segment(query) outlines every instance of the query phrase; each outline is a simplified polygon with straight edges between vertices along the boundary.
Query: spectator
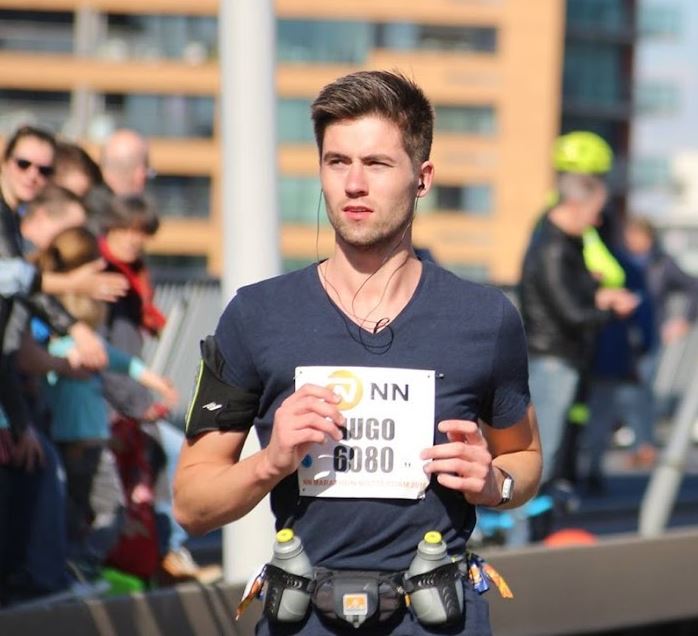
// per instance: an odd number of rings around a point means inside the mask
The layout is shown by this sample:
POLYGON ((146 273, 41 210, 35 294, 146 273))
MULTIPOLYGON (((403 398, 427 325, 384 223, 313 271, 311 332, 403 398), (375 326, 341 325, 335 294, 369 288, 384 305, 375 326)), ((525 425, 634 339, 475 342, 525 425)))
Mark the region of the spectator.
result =
POLYGON ((34 199, 48 183, 54 172, 54 159, 56 144, 54 137, 50 133, 38 128, 26 126, 17 130, 8 141, 3 153, 2 165, 0 169, 0 189, 3 208, 8 208, 16 213, 20 211, 22 205, 34 199))
POLYGON ((656 230, 651 222, 647 218, 630 217, 625 226, 624 237, 627 248, 635 262, 644 269, 647 280, 647 287, 656 308, 656 320, 664 345, 672 342, 686 335, 698 315, 698 279, 684 272, 674 259, 661 248, 657 239, 656 230), (685 297, 686 305, 684 312, 678 316, 670 316, 668 311, 670 295, 680 293, 685 297))
POLYGON ((626 287, 636 294, 640 301, 633 314, 624 318, 614 317, 602 327, 596 339, 593 360, 590 371, 588 394, 589 420, 585 428, 581 455, 586 457, 586 485, 590 494, 603 494, 606 490, 602 461, 615 425, 620 422, 630 427, 635 433, 629 462, 635 466, 651 466, 656 454, 653 437, 654 413, 652 394, 645 373, 647 357, 655 350, 656 338, 652 302, 646 290, 644 272, 619 250, 614 250, 614 254, 624 271, 626 287))
POLYGON ((114 132, 109 138, 102 149, 101 160, 101 168, 105 183, 117 196, 140 195, 144 193, 147 181, 151 174, 149 163, 149 149, 146 140, 136 132, 128 129, 122 129, 114 132))
POLYGON ((90 190, 103 184, 103 178, 99 166, 81 146, 65 141, 58 141, 56 146, 54 183, 69 190, 81 198, 85 197, 90 190))
MULTIPOLYGON (((581 373, 590 363, 597 329, 614 315, 626 316, 634 310, 637 299, 625 289, 600 288, 585 264, 582 237, 586 229, 597 224, 607 197, 607 189, 602 179, 595 172, 573 162, 566 164, 556 162, 559 199, 546 213, 534 232, 525 255, 520 289, 522 314, 528 337, 531 396, 538 412, 543 456, 543 483, 551 479, 555 465, 555 456, 560 446, 568 410, 573 401, 581 373)), ((558 141, 558 149, 577 145, 576 138, 568 145, 568 138, 558 141)), ((597 155, 593 152, 570 155, 594 159, 597 155)), ((607 148, 604 141, 601 147, 594 141, 591 148, 600 152, 607 148)))
MULTIPOLYGON (((125 499, 113 456, 108 448, 109 428, 106 404, 103 395, 101 377, 95 374, 86 379, 80 379, 50 376, 47 389, 53 415, 52 436, 59 443, 66 471, 70 506, 69 523, 69 535, 74 543, 74 558, 88 573, 94 575, 118 537, 125 499)), ((38 259, 42 271, 68 272, 100 257, 98 243, 94 236, 85 228, 72 228, 60 233, 38 259)), ((169 383, 151 371, 138 359, 107 345, 110 370, 126 374, 162 395, 169 408, 175 405, 178 396, 169 383)), ((106 306, 99 301, 74 294, 63 294, 60 300, 77 317, 96 329, 102 325, 106 312, 106 306)), ((70 358, 75 355, 74 342, 69 336, 51 340, 49 351, 54 355, 70 358)), ((128 494, 135 497, 143 497, 143 488, 128 494)))
MULTIPOLYGON (((127 295, 110 305, 106 324, 108 341, 133 355, 141 355, 144 333, 157 336, 165 325, 165 319, 153 302, 153 292, 143 258, 146 242, 159 228, 159 219, 151 202, 140 196, 115 197, 109 212, 103 218, 105 233, 100 242, 101 252, 108 265, 108 271, 119 272, 127 278, 130 286, 127 295)), ((166 413, 153 399, 149 393, 126 377, 119 377, 105 373, 107 398, 118 413, 137 420, 153 423, 149 428, 166 455, 165 483, 159 491, 164 494, 154 503, 158 516, 162 555, 161 578, 166 581, 189 579, 194 578, 202 582, 210 582, 220 577, 221 571, 218 566, 199 567, 183 544, 189 536, 174 519, 172 512, 172 482, 183 439, 182 432, 164 419, 166 413)))
MULTIPOLYGON (((85 207, 80 198, 69 190, 55 185, 50 185, 29 204, 19 226, 26 251, 46 249, 55 236, 65 229, 85 224, 87 217, 85 207)), ((123 275, 111 272, 102 272, 106 265, 103 259, 99 258, 92 262, 65 274, 48 272, 43 275, 41 283, 42 291, 51 294, 73 292, 90 296, 98 300, 113 301, 126 293, 128 283, 123 275)))
MULTIPOLYGON (((104 364, 104 350, 91 330, 68 314, 59 304, 48 297, 37 293, 40 279, 34 276, 26 279, 22 293, 0 297, 0 340, 2 344, 0 355, 0 404, 5 414, 17 463, 28 468, 42 458, 41 444, 32 430, 30 411, 22 395, 21 384, 17 371, 16 358, 27 316, 24 306, 34 313, 43 316, 53 329, 60 333, 70 332, 79 344, 83 362, 94 369, 104 364), (15 300, 22 300, 23 306, 16 304, 15 300)), ((46 184, 53 171, 53 157, 55 142, 50 134, 40 129, 25 127, 20 129, 9 139, 4 151, 0 175, 0 259, 9 259, 21 265, 24 254, 19 222, 19 208, 37 197, 46 184)), ((0 511, 0 526, 7 521, 6 511, 0 511)), ((0 543, 5 535, 0 527, 0 543)), ((8 476, 0 474, 0 481, 8 476)), ((0 552, 6 547, 0 544, 0 552)), ((6 486, 0 484, 0 491, 6 486)))
MULTIPOLYGON (((67 584, 62 557, 64 553, 64 536, 61 532, 62 485, 59 478, 59 462, 52 446, 33 425, 35 416, 24 397, 17 370, 17 353, 28 313, 14 301, 21 298, 31 311, 41 312, 57 330, 69 329, 81 339, 89 360, 93 340, 84 326, 77 323, 56 303, 46 296, 36 294, 42 281, 23 257, 24 246, 20 232, 20 216, 43 192, 53 172, 53 158, 55 143, 52 136, 41 129, 25 127, 18 130, 9 140, 5 148, 0 176, 0 213, 1 217, 0 250, 4 271, 9 259, 31 275, 20 286, 0 300, 0 336, 3 342, 0 376, 0 403, 7 408, 0 429, 4 451, 0 460, 0 559, 0 596, 5 600, 59 590, 67 584)), ((46 368, 68 371, 66 367, 44 358, 46 368)), ((99 364, 99 351, 92 362, 99 364)))

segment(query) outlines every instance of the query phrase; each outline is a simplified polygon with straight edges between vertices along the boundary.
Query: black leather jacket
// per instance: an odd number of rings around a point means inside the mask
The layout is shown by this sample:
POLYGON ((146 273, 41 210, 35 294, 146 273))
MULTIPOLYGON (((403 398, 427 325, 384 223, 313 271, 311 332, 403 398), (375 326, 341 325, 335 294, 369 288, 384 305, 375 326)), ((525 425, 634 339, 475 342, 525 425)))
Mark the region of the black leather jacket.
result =
POLYGON ((521 312, 527 334, 529 353, 551 355, 562 358, 580 369, 588 363, 593 352, 594 339, 598 328, 611 317, 611 312, 598 309, 595 304, 595 295, 597 283, 586 267, 583 256, 583 243, 581 237, 569 236, 552 223, 546 214, 535 230, 524 259, 522 278, 520 285, 521 312))
MULTIPOLYGON (((64 335, 75 322, 74 318, 68 313, 56 299, 37 291, 40 281, 38 275, 29 294, 9 297, 0 296, 0 402, 15 436, 21 434, 29 422, 29 412, 23 397, 15 360, 21 332, 26 325, 26 315, 30 314, 38 316, 45 320, 57 334, 64 335)), ((9 207, 0 194, 0 267, 4 258, 22 257, 22 242, 15 212, 9 207)))

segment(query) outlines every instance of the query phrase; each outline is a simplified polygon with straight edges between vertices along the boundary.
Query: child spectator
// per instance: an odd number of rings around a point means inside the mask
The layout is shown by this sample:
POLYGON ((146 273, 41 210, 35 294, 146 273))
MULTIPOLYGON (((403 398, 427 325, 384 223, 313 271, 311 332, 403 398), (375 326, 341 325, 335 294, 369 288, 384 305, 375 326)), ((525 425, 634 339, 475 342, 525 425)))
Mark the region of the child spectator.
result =
POLYGON ((67 189, 82 198, 95 187, 104 184, 100 167, 81 146, 65 141, 57 141, 54 164, 55 173, 53 179, 54 183, 67 189))
MULTIPOLYGON (((85 379, 48 375, 47 392, 53 415, 52 434, 60 449, 66 469, 69 505, 68 523, 74 561, 89 575, 95 575, 118 538, 122 523, 125 497, 112 452, 108 449, 109 421, 100 375, 94 373, 85 379)), ((72 228, 60 233, 38 259, 40 269, 45 272, 69 272, 100 257, 96 238, 86 228, 72 228)), ((177 394, 168 381, 147 369, 142 361, 107 345, 108 367, 111 371, 127 374, 145 386, 159 393, 168 406, 175 406, 177 394)), ((72 314, 95 328, 100 327, 106 314, 105 303, 81 295, 67 293, 60 296, 61 301, 72 314)), ((49 353, 71 359, 77 356, 73 340, 68 336, 54 339, 49 344, 49 353)), ((151 484, 139 484, 127 495, 141 499, 151 484)))

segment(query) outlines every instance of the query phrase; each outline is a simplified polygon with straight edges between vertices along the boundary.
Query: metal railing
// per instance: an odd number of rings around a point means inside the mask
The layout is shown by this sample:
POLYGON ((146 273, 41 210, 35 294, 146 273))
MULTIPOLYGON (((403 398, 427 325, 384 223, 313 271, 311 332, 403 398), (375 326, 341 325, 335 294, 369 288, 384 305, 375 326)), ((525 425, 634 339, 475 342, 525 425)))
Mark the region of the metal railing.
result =
POLYGON ((669 522, 686 468, 686 463, 691 446, 693 429, 698 416, 698 337, 698 328, 694 328, 687 337, 668 346, 664 351, 659 364, 654 386, 656 398, 661 401, 679 398, 679 403, 672 420, 669 435, 656 467, 652 474, 641 504, 639 516, 639 533, 645 537, 654 537, 665 531, 669 522))

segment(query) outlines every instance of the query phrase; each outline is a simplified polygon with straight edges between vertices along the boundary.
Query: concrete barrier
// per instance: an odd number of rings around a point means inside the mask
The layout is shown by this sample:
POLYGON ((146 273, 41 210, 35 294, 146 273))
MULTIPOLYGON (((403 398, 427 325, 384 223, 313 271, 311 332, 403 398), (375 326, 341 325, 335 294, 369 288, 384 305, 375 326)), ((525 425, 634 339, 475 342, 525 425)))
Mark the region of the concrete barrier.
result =
MULTIPOLYGON (((628 634, 635 628, 674 622, 694 622, 698 634, 698 596, 695 589, 698 576, 698 529, 671 531, 658 538, 644 539, 631 535, 605 539, 596 545, 558 548, 530 547, 516 551, 488 552, 486 557, 505 577, 516 596, 511 600, 501 600, 495 590, 489 591, 493 628, 496 636, 540 636, 564 634, 590 634, 622 629, 628 634)), ((224 585, 206 587, 189 584, 145 594, 103 600, 75 601, 0 611, 0 635, 5 636, 27 636, 35 634, 98 636, 245 636, 253 634, 261 603, 254 603, 238 624, 233 621, 234 610, 241 593, 241 588, 224 585)))

